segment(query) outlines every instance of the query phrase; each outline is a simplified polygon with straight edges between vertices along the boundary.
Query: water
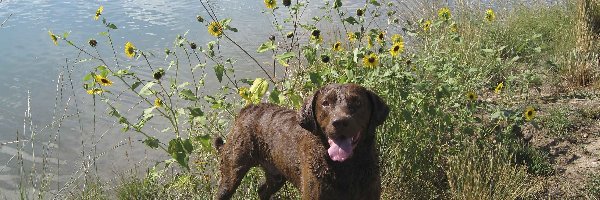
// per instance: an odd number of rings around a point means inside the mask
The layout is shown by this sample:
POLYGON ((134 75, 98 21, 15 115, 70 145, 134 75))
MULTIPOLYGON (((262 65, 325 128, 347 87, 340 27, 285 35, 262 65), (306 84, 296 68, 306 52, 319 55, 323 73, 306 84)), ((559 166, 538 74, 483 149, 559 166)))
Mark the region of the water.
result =
MULTIPOLYGON (((59 35, 71 31, 69 38, 81 45, 86 45, 88 39, 102 37, 96 34, 105 30, 99 21, 93 21, 93 15, 100 5, 104 6, 103 16, 118 26, 118 30, 112 32, 118 53, 122 54, 122 44, 131 40, 139 49, 161 55, 165 47, 171 47, 175 36, 182 34, 189 30, 188 38, 202 45, 215 38, 208 35, 204 26, 196 21, 196 15, 205 13, 198 0, 169 1, 163 0, 67 1, 41 0, 5 0, 0 3, 0 23, 11 15, 0 31, 0 142, 4 143, 17 140, 17 133, 20 139, 32 139, 27 129, 24 134, 23 126, 29 90, 31 98, 32 123, 39 131, 44 126, 51 123, 54 116, 59 116, 54 109, 58 75, 63 69, 66 58, 74 59, 78 52, 61 41, 58 47, 53 44, 48 35, 48 29, 59 35)), ((91 147, 94 142, 90 137, 92 118, 84 112, 81 116, 83 129, 74 117, 66 119, 57 135, 58 128, 47 128, 37 134, 36 146, 31 147, 29 142, 24 149, 25 173, 30 172, 33 164, 40 166, 42 162, 42 144, 61 145, 53 153, 47 161, 53 172, 54 180, 61 180, 61 186, 81 169, 82 156, 91 155, 91 147), (58 162, 61 162, 59 174, 56 173, 58 162), (36 156, 31 149, 35 149, 36 156)), ((232 25, 248 34, 243 37, 235 37, 240 44, 254 50, 257 43, 267 38, 254 39, 258 37, 266 37, 272 31, 269 18, 261 14, 262 4, 233 0, 222 0, 211 4, 219 17, 231 17, 235 19, 232 25)), ((95 140, 98 141, 98 154, 105 151, 109 153, 98 160, 101 175, 113 176, 130 168, 140 159, 123 160, 124 154, 127 150, 130 157, 142 157, 156 155, 148 152, 138 142, 125 150, 121 145, 118 150, 110 151, 113 147, 123 143, 129 135, 121 133, 118 126, 112 126, 112 120, 99 117, 97 123, 109 128, 98 128, 95 140), (122 158, 123 162, 115 161, 122 158), (102 134, 106 135, 99 140, 102 134)), ((18 146, 14 143, 0 146, 0 194, 10 196, 18 188, 20 166, 16 157, 18 146)), ((84 90, 80 87, 81 74, 85 70, 74 70, 73 78, 76 93, 84 94, 84 90)), ((78 96, 79 110, 90 111, 91 98, 78 96)), ((59 100, 63 106, 68 102, 74 108, 75 98, 59 100)), ((241 71, 252 72, 256 70, 251 66, 245 65, 241 71)), ((97 113, 107 113, 99 109, 97 113)), ((50 188, 56 188, 54 182, 50 188)))

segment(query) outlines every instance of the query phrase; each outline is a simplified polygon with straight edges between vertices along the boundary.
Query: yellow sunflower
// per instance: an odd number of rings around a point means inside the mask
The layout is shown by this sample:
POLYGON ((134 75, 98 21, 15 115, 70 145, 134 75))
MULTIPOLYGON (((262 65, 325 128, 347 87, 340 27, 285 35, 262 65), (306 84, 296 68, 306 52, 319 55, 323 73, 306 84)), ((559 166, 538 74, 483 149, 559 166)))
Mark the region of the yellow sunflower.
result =
POLYGON ((342 45, 340 41, 337 41, 333 46, 332 50, 333 49, 335 51, 342 51, 343 49, 342 45))
POLYGON ((389 50, 391 55, 394 57, 398 56, 400 54, 404 51, 404 43, 402 42, 397 42, 399 43, 394 43, 390 50, 389 50))
POLYGON ((489 22, 491 22, 495 20, 496 18, 495 12, 490 8, 491 9, 487 9, 485 15, 485 19, 489 22))
POLYGON ((451 13, 449 8, 448 7, 444 7, 438 10, 438 17, 445 21, 448 21, 451 17, 451 13))
POLYGON ((94 17, 94 20, 98 20, 99 16, 102 14, 103 10, 103 6, 100 6, 97 10, 94 17))
POLYGON ((528 107, 524 112, 523 114, 526 120, 526 121, 530 121, 535 117, 536 113, 535 109, 532 107, 528 107))
POLYGON ((154 100, 154 106, 157 107, 162 107, 163 103, 161 99, 157 98, 154 100))
POLYGON ((54 44, 54 45, 58 45, 58 37, 50 31, 48 31, 48 33, 50 37, 54 44))
POLYGON ((504 87, 503 82, 500 82, 495 89, 495 94, 500 94, 503 88, 504 87))
POLYGON ((426 20, 423 24, 421 24, 422 29, 426 32, 430 30, 432 22, 430 20, 426 20))
POLYGON ((272 9, 274 9, 275 8, 277 3, 276 0, 264 0, 264 2, 267 8, 272 9))
POLYGON ((378 65, 378 58, 376 54, 375 53, 371 53, 370 55, 364 57, 363 60, 364 67, 367 68, 373 69, 374 68, 378 65))
POLYGON ((393 44, 400 43, 404 43, 404 41, 402 35, 398 34, 394 34, 391 39, 393 44))
POLYGON ((355 33, 353 32, 348 32, 347 35, 349 41, 353 43, 354 42, 356 41, 357 37, 355 33))
POLYGON ((378 35, 377 38, 377 42, 381 43, 384 42, 385 36, 385 32, 381 31, 378 35))
POLYGON ((476 93, 472 92, 468 92, 466 95, 467 99, 471 101, 476 101, 478 97, 476 93))
POLYGON ((134 55, 135 57, 135 49, 136 49, 134 45, 130 42, 128 42, 125 44, 124 51, 127 57, 132 58, 134 55))
POLYGON ((220 37, 223 33, 223 28, 220 22, 214 21, 209 24, 208 29, 209 34, 210 34, 216 37, 220 37))
POLYGON ((95 81, 101 85, 104 86, 110 86, 114 83, 108 79, 107 78, 100 75, 96 75, 95 77, 95 81))
POLYGON ((102 94, 104 91, 103 89, 97 88, 92 88, 94 89, 86 90, 86 91, 88 94, 93 95, 97 94, 98 95, 102 94))

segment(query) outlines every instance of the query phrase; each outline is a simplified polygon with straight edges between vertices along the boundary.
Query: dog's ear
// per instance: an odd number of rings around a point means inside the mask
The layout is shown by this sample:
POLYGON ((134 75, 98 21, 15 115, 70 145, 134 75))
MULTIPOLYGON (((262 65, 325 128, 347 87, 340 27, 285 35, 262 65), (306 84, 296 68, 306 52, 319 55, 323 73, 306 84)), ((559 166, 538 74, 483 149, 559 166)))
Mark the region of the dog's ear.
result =
POLYGON ((368 95, 371 102, 372 108, 371 113, 371 117, 369 126, 373 128, 373 129, 378 126, 383 124, 384 120, 385 121, 389 114, 389 108, 385 103, 378 95, 371 91, 367 90, 368 95))
POLYGON ((312 132, 316 131, 317 126, 316 122, 315 111, 316 101, 317 101, 320 90, 317 90, 314 94, 304 100, 304 103, 300 109, 298 113, 298 120, 301 127, 311 132, 312 132))

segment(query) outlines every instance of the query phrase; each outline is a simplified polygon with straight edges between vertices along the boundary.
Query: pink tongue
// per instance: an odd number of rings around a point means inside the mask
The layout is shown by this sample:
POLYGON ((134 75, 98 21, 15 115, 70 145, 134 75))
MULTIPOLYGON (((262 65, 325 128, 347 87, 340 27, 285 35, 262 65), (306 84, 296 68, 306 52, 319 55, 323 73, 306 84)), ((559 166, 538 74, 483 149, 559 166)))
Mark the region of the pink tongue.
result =
POLYGON ((352 154, 352 140, 351 138, 347 138, 345 139, 336 139, 338 140, 330 139, 328 140, 330 147, 328 150, 328 153, 332 160, 337 161, 343 161, 350 157, 352 154))

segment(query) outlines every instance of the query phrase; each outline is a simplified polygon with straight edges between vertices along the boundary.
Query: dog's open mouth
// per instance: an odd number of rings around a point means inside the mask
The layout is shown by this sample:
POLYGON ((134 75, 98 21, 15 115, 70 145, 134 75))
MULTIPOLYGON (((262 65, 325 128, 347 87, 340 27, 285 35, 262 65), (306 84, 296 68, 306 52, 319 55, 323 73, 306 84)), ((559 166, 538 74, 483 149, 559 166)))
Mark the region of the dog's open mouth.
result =
POLYGON ((356 146, 360 137, 360 132, 353 137, 337 138, 336 139, 328 138, 328 142, 330 146, 328 150, 328 153, 331 159, 334 161, 342 162, 351 157, 353 153, 353 150, 356 146))

